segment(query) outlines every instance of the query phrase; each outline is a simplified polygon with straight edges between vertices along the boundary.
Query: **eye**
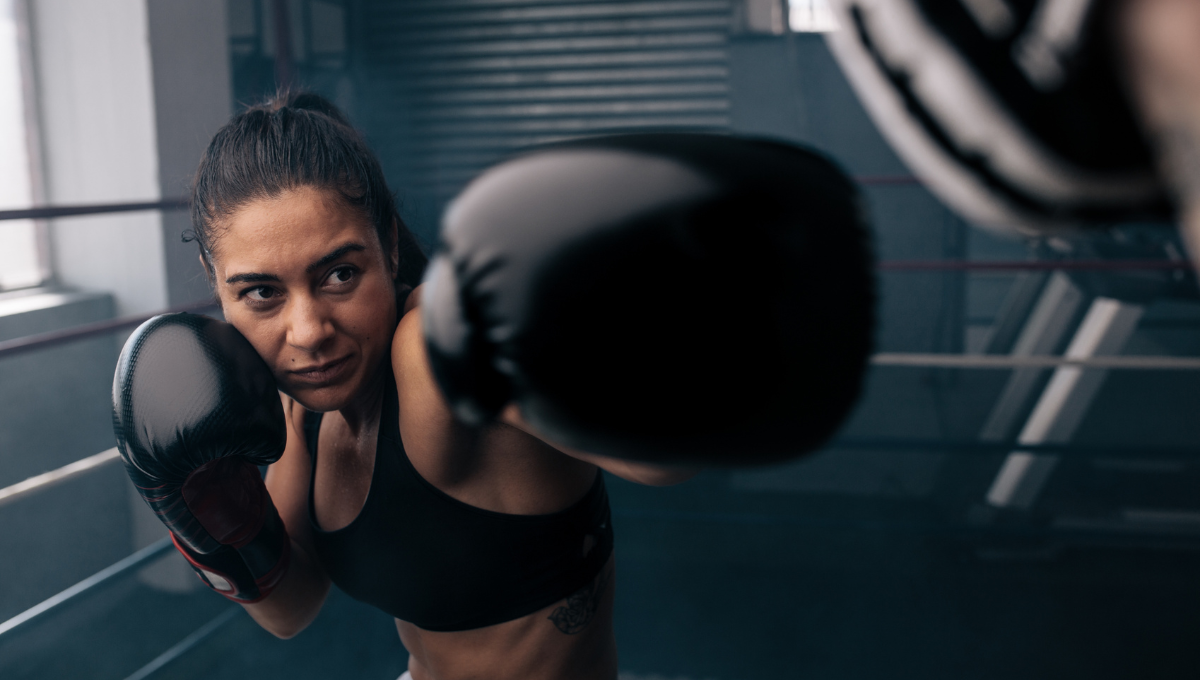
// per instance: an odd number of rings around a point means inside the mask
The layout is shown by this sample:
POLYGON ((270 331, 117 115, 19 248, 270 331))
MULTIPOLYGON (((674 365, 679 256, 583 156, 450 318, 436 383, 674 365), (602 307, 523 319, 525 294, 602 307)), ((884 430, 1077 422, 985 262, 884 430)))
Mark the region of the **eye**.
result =
POLYGON ((280 295, 277 290, 267 286, 260 286, 251 288, 242 292, 242 297, 254 302, 266 302, 280 295))
POLYGON ((326 284, 333 286, 343 286, 351 282, 354 278, 357 272, 355 268, 351 266, 342 266, 336 268, 329 273, 326 279, 326 284))

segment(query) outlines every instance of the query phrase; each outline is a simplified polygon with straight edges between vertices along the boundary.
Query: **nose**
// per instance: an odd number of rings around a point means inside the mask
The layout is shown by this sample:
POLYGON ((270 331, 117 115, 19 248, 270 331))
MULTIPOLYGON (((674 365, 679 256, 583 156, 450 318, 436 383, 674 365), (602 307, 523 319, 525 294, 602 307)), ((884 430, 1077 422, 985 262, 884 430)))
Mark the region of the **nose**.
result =
POLYGON ((335 333, 334 325, 326 307, 311 297, 304 296, 293 299, 290 304, 288 324, 287 341, 291 346, 311 354, 318 354, 332 338, 335 333))

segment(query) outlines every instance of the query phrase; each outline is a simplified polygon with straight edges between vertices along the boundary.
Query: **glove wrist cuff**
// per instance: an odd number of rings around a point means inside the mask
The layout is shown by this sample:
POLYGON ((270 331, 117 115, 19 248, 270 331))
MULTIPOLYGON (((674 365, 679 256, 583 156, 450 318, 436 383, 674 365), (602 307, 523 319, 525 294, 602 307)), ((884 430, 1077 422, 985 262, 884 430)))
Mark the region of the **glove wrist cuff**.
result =
POLYGON ((282 582, 290 563, 290 537, 272 504, 259 532, 252 538, 236 546, 222 545, 210 553, 200 553, 191 548, 175 534, 171 534, 172 541, 205 585, 230 600, 243 604, 251 604, 263 600, 282 582))

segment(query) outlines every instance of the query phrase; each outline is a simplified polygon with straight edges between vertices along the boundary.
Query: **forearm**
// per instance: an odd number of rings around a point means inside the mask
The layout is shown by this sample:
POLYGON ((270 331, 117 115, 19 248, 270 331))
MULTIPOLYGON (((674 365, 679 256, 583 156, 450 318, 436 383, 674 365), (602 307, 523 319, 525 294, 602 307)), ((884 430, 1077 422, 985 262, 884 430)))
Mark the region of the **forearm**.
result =
POLYGON ((672 486, 689 480, 697 475, 700 469, 696 467, 670 466, 637 462, 594 455, 571 450, 565 452, 573 457, 592 463, 625 480, 648 486, 672 486))
POLYGON ((282 639, 291 638, 308 626, 317 616, 328 593, 330 583, 328 578, 319 567, 313 554, 292 538, 290 563, 286 574, 272 593, 257 603, 243 605, 252 618, 267 631, 282 639))
POLYGON ((660 464, 652 464, 591 454, 573 449, 551 441, 537 431, 525 421, 516 405, 509 405, 501 414, 501 421, 543 441, 569 456, 595 465, 608 472, 628 481, 649 486, 670 486, 689 480, 699 472, 699 468, 691 466, 672 466, 660 464))

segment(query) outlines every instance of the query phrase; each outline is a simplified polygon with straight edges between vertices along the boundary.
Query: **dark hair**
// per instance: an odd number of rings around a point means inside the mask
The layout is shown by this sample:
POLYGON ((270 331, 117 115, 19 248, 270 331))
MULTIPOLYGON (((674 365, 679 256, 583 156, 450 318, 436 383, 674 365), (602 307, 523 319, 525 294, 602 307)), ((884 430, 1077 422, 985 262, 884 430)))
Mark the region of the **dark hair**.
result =
POLYGON ((399 253, 397 285, 418 286, 427 259, 411 232, 401 219, 377 158, 343 114, 328 100, 314 93, 281 91, 274 97, 239 114, 217 132, 201 160, 193 185, 191 208, 192 233, 185 235, 185 241, 196 240, 211 278, 213 268, 211 255, 214 242, 213 225, 253 200, 277 196, 283 191, 308 186, 334 190, 352 207, 361 211, 373 224, 385 254, 395 245, 399 253))

